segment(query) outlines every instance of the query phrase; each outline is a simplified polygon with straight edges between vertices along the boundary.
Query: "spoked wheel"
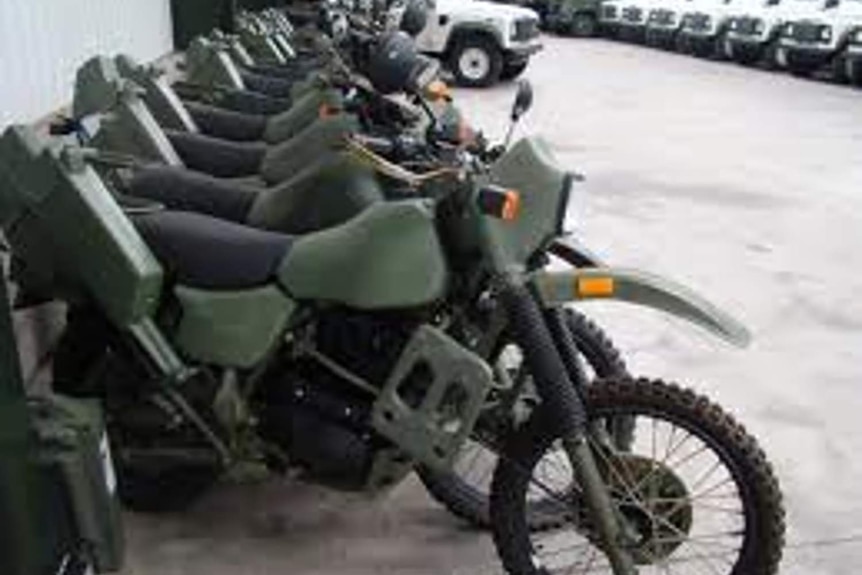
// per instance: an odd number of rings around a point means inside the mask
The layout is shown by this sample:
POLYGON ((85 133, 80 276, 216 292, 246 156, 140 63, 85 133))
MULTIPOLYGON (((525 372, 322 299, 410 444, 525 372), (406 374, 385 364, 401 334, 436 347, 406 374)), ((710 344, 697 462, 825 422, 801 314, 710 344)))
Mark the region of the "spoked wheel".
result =
MULTIPOLYGON (((528 384, 525 393, 506 408, 491 407, 484 416, 476 436, 468 440, 461 451, 451 472, 439 473, 426 468, 419 469, 420 478, 434 499, 441 503, 453 514, 479 527, 487 527, 489 520, 488 503, 493 473, 498 461, 498 453, 503 435, 528 418, 537 401, 528 384)), ((602 330, 585 316, 573 310, 567 310, 567 324, 584 364, 588 381, 626 374, 626 367, 620 353, 602 330)), ((498 367, 506 370, 513 380, 529 377, 521 362, 521 352, 515 345, 504 345, 498 354, 498 367)), ((624 448, 631 442, 632 427, 623 420, 617 420, 613 431, 619 447, 624 448)), ((552 519, 537 513, 532 529, 540 529, 552 519)))
MULTIPOLYGON (((627 546, 640 574, 704 573, 714 575, 771 575, 777 572, 783 546, 784 514, 779 487, 771 468, 753 437, 717 406, 692 392, 660 382, 617 379, 588 387, 585 396, 592 423, 621 416, 634 418, 636 431, 630 451, 617 452, 598 431, 590 435, 595 459, 608 487, 627 540, 627 546)), ((492 493, 492 528, 497 549, 510 575, 612 573, 593 528, 570 461, 548 423, 538 412, 512 440, 494 478, 492 493), (528 527, 538 499, 544 507, 555 506, 556 528, 537 532, 528 527)))

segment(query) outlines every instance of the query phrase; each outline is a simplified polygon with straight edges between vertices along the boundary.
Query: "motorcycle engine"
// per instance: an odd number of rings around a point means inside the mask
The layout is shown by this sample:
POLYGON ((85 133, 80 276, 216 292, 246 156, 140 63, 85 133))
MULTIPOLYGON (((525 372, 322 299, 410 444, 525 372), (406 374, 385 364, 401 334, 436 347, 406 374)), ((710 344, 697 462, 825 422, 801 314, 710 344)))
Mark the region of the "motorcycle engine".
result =
MULTIPOLYGON (((340 377, 312 358, 303 358, 284 366, 268 378, 259 397, 260 414, 259 431, 263 439, 274 443, 286 454, 291 466, 298 466, 310 480, 342 490, 360 490, 366 485, 377 452, 392 445, 373 431, 370 421, 374 396, 340 377)), ((316 328, 316 350, 332 361, 375 386, 382 387, 416 324, 403 321, 403 315, 393 320, 351 312, 334 312, 320 319, 316 328)))

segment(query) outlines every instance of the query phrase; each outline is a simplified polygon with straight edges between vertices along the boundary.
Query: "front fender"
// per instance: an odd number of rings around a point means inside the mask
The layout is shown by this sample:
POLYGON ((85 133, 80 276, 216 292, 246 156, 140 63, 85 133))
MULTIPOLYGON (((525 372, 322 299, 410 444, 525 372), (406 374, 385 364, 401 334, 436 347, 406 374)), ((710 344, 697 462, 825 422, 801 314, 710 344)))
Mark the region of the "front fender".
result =
POLYGON ((693 323, 737 347, 746 347, 752 338, 745 326, 720 309, 686 287, 650 273, 631 269, 592 268, 560 271, 540 271, 531 275, 531 281, 538 291, 545 305, 552 306, 577 301, 605 299, 623 301, 663 311, 693 323))

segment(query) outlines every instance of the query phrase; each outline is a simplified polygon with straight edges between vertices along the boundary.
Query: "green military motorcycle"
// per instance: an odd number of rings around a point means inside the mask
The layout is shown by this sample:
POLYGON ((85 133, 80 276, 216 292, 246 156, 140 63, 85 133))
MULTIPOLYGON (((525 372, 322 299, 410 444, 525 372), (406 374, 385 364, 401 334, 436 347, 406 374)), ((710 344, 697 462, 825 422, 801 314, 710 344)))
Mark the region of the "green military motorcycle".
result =
POLYGON ((504 566, 512 574, 605 569, 617 574, 653 571, 681 561, 700 562, 729 573, 774 573, 782 550, 783 520, 778 484, 755 441, 714 403, 670 384, 620 377, 588 386, 562 305, 582 299, 617 299, 644 304, 684 317, 731 341, 744 343, 747 332, 729 317, 686 290, 641 272, 601 268, 552 271, 545 266, 546 249, 561 233, 572 178, 556 166, 547 148, 538 140, 521 140, 489 167, 462 152, 411 171, 391 164, 356 138, 349 151, 415 188, 418 198, 377 203, 341 225, 294 238, 116 195, 92 167, 110 159, 96 151, 47 142, 28 128, 9 129, 0 142, 0 214, 12 250, 14 278, 31 299, 58 298, 69 302, 87 334, 68 332, 65 356, 56 360, 86 378, 57 383, 66 393, 102 399, 117 460, 119 489, 126 501, 152 505, 199 492, 231 466, 252 462, 277 470, 298 468, 306 479, 342 489, 378 492, 401 481, 417 464, 447 474, 469 437, 481 442, 501 420, 488 415, 501 408, 508 414, 527 404, 524 423, 506 428, 491 490, 490 523, 504 566), (620 421, 634 431, 624 448, 614 435, 620 421))

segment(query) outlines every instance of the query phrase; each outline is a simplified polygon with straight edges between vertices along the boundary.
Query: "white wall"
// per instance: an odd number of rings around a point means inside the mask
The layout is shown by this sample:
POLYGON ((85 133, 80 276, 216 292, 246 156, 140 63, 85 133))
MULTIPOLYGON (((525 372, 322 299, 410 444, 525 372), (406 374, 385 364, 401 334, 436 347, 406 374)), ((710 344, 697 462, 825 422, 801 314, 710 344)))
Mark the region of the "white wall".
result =
POLYGON ((170 0, 0 0, 0 128, 12 122, 31 122, 70 102, 76 68, 93 54, 126 52, 140 60, 152 60, 172 50, 170 0))

